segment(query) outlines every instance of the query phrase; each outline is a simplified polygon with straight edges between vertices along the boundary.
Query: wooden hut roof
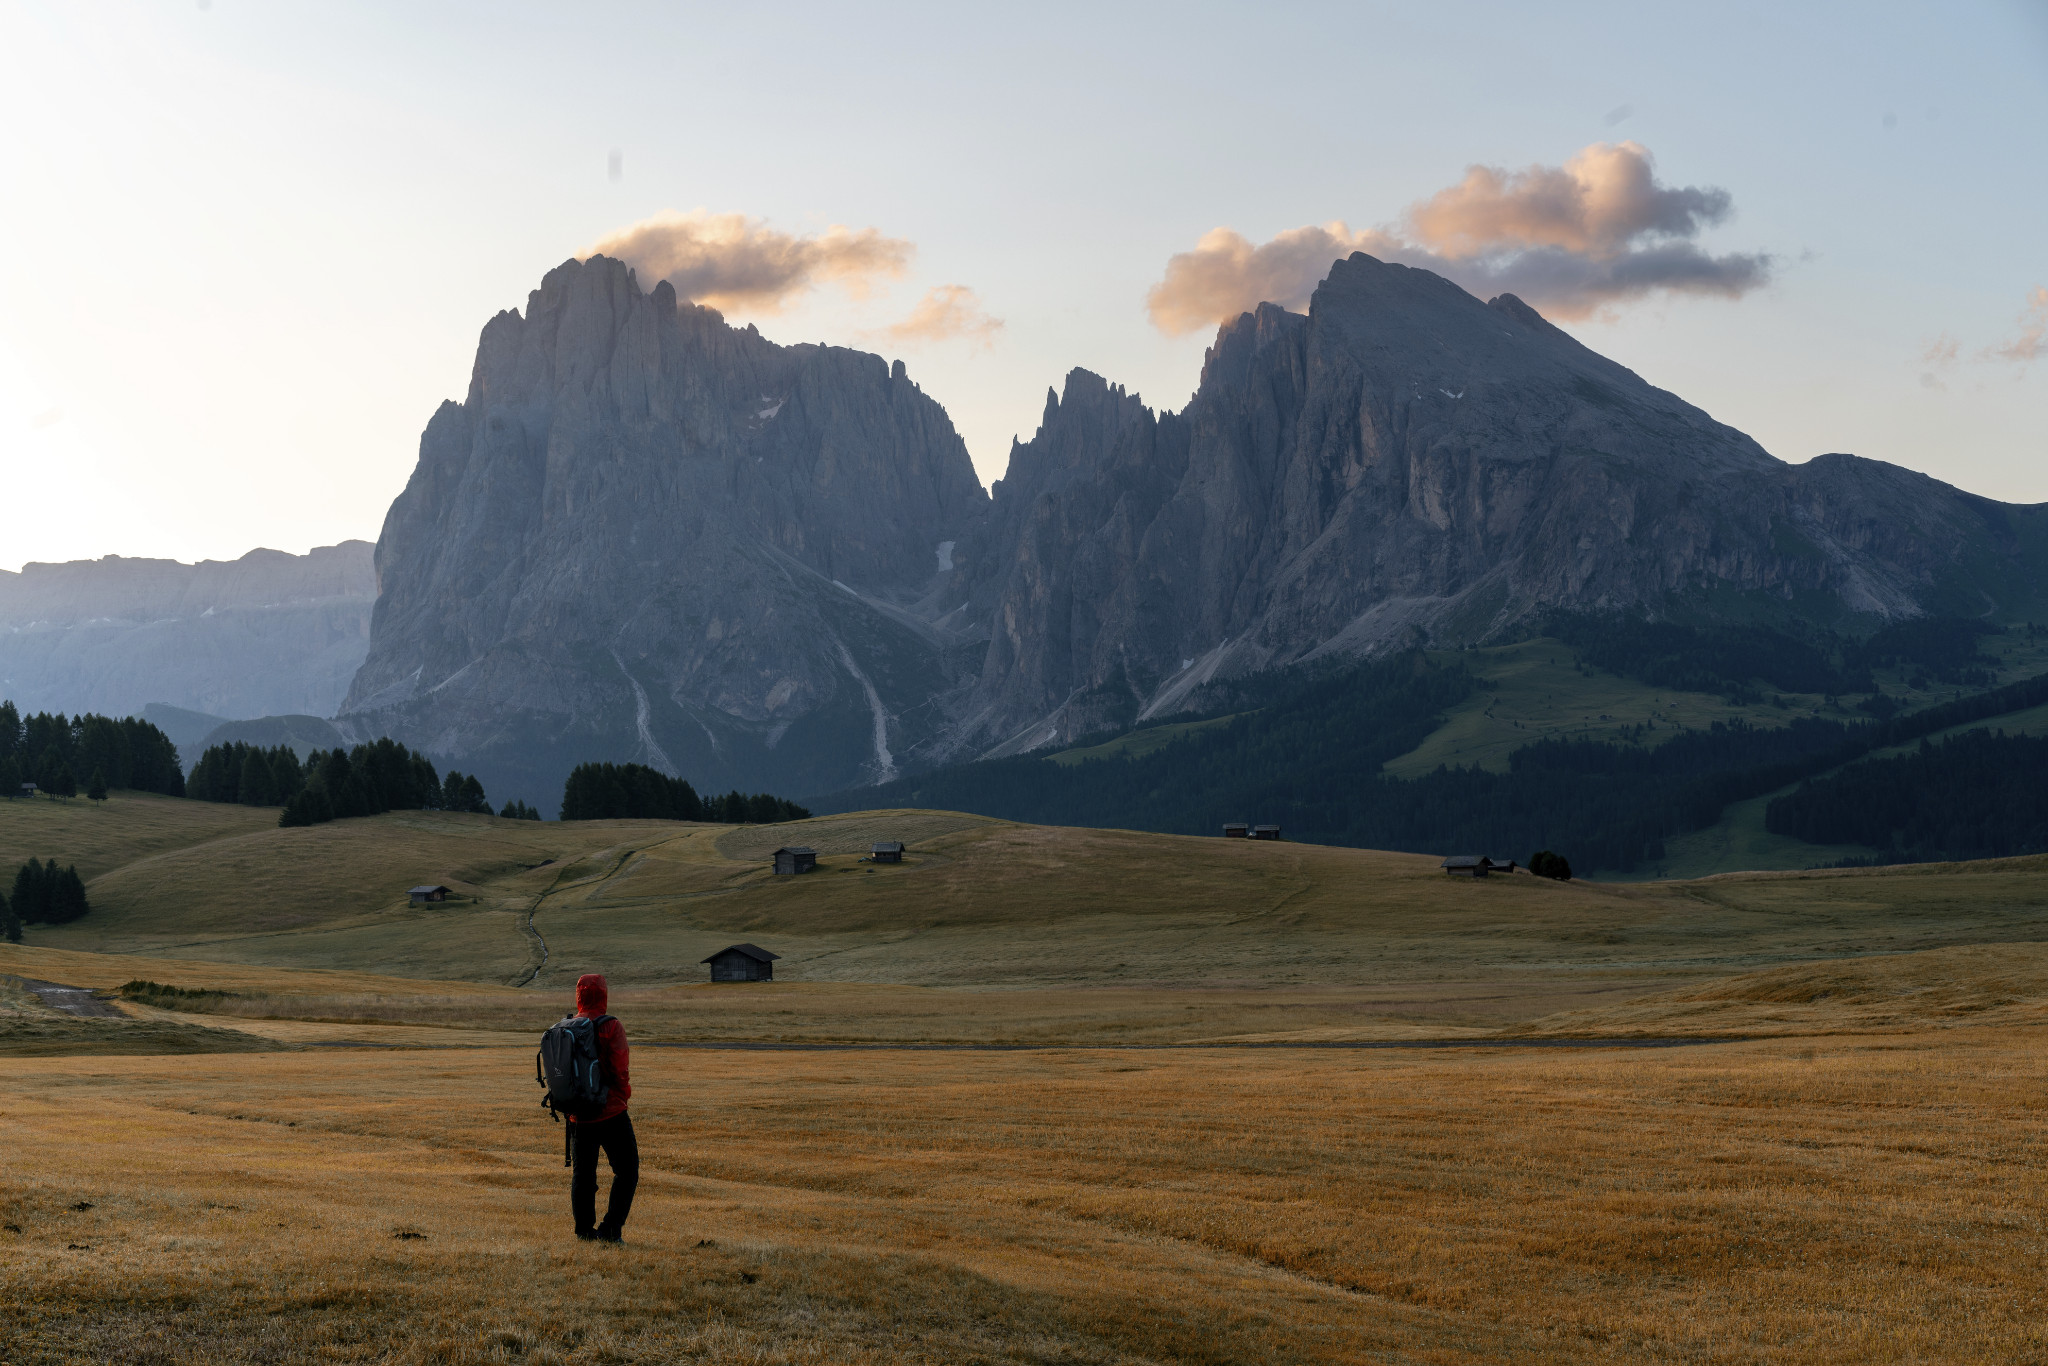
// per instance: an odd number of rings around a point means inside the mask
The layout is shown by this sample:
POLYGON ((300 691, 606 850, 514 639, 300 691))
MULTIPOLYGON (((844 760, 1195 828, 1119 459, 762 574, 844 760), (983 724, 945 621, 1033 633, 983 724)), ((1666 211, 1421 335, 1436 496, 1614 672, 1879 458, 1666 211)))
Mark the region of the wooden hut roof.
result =
POLYGON ((1484 866, 1489 867, 1493 866, 1490 859, 1484 856, 1476 855, 1458 855, 1445 858, 1439 866, 1445 868, 1467 868, 1484 866))
POLYGON ((778 847, 773 853, 778 856, 783 854, 816 856, 816 850, 807 846, 778 847))
POLYGON ((417 886, 409 889, 409 895, 426 895, 438 892, 443 893, 449 893, 452 889, 438 884, 417 886))
POLYGON ((736 952, 760 962, 771 962, 779 959, 778 955, 747 942, 730 946, 715 953, 700 961, 701 964, 710 964, 715 960, 728 954, 736 952))

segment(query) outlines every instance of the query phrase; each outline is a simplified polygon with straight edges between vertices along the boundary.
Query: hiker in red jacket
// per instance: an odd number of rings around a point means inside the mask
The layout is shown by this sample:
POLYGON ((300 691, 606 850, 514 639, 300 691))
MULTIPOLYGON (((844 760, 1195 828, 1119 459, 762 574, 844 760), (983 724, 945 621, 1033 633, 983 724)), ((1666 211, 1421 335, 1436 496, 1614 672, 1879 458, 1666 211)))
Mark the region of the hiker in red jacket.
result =
POLYGON ((576 1014, 600 1020, 595 1032, 609 1094, 606 1106, 591 1118, 569 1120, 573 1170, 571 1200, 577 1238, 618 1243, 636 1191, 639 1167, 637 1145, 627 1106, 631 1094, 628 1044, 621 1022, 606 1015, 609 988, 603 975, 585 974, 576 981, 576 1014), (613 1176, 604 1222, 595 1223, 598 1157, 601 1149, 607 1159, 613 1176))

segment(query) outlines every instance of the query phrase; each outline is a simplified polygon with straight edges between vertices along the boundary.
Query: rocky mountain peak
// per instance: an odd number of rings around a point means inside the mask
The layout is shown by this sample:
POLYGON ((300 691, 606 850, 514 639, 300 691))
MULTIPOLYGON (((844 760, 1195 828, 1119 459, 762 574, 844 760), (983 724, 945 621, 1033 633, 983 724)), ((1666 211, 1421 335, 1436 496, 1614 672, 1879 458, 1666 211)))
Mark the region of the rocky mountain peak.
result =
POLYGON ((880 357, 832 346, 779 346, 707 309, 680 303, 666 284, 646 293, 623 263, 597 256, 550 270, 521 313, 502 312, 484 328, 467 399, 443 406, 426 429, 415 474, 389 513, 377 550, 382 585, 372 647, 342 713, 349 726, 389 733, 470 764, 544 800, 553 755, 639 760, 707 782, 806 791, 894 769, 890 711, 911 711, 947 684, 949 633, 920 615, 919 603, 939 588, 940 546, 968 543, 987 514, 987 500, 944 410, 880 357))
POLYGON ((564 263, 483 331, 468 397, 437 412, 379 543, 375 637, 340 722, 463 759, 499 791, 547 804, 574 760, 646 761, 704 784, 818 793, 952 758, 1026 752, 1184 707, 1215 680, 1298 661, 1514 637, 1557 609, 1857 623, 1934 611, 2009 612, 2040 599, 2046 519, 1850 456, 1793 466, 1553 326, 1511 294, 1484 303, 1435 274, 1356 254, 1335 264, 1303 316, 1266 303, 1220 327, 1187 407, 1164 413, 1089 370, 1070 371, 988 498, 949 420, 896 363, 838 347, 776 345, 602 257, 564 263))

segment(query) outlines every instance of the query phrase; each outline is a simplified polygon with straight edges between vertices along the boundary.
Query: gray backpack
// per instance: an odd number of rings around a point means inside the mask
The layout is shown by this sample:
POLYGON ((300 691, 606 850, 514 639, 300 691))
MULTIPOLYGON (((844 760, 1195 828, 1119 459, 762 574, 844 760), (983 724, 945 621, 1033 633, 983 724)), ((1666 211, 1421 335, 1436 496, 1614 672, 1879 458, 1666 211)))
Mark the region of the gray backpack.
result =
POLYGON ((587 1119, 601 1112, 610 1097, 598 1043, 598 1027, 613 1018, 607 1015, 594 1018, 571 1014, 550 1027, 544 1035, 536 1057, 536 1080, 546 1091, 540 1103, 558 1123, 564 1114, 573 1119, 587 1119))

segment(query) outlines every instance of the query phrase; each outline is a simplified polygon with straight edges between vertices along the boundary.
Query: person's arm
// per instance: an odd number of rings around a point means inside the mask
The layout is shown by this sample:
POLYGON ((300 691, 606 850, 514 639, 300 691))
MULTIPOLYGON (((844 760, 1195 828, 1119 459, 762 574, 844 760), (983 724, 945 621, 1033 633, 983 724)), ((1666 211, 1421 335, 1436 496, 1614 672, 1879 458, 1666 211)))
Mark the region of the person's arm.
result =
POLYGON ((613 1017, 601 1033, 608 1086, 614 1099, 629 1100, 631 1095, 629 1072, 629 1048, 622 1023, 613 1017))

